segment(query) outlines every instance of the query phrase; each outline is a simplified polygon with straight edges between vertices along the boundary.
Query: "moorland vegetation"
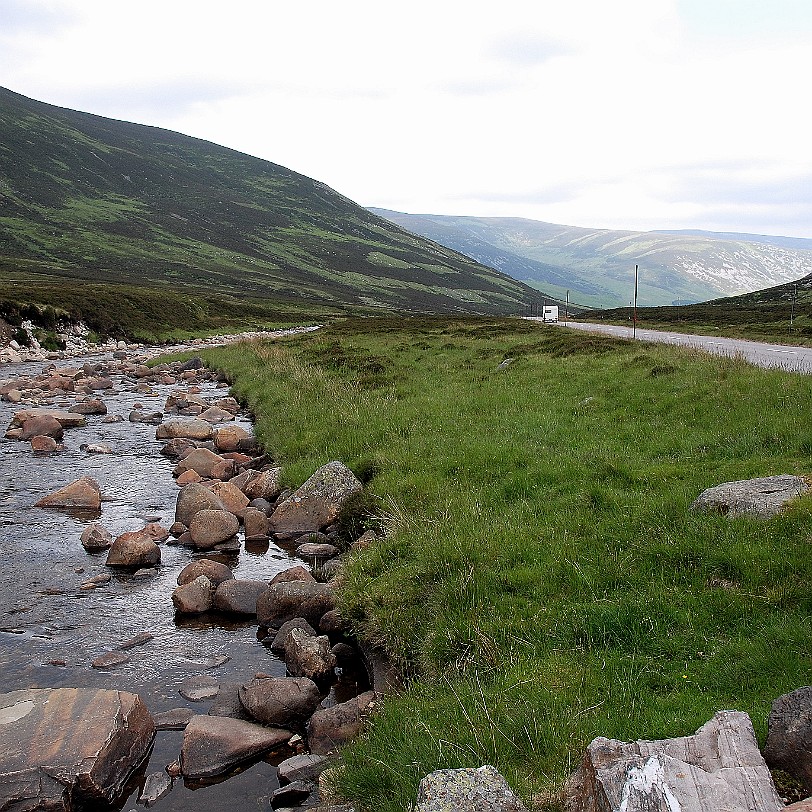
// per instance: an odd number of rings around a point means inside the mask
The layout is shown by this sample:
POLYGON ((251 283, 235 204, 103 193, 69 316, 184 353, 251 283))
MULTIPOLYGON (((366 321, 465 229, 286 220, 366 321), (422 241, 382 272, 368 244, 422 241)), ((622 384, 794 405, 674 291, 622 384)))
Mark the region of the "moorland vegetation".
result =
POLYGON ((296 486, 327 460, 342 459, 366 482, 366 496, 354 516, 380 531, 383 540, 349 559, 342 576, 341 607, 361 638, 388 653, 410 679, 406 691, 386 699, 362 738, 345 750, 337 784, 364 809, 400 812, 413 802, 418 779, 437 767, 496 765, 525 800, 555 810, 555 794, 593 736, 657 738, 691 733, 721 708, 748 711, 763 740, 771 700, 808 682, 811 646, 812 499, 802 498, 784 514, 767 521, 695 513, 689 507, 701 490, 721 482, 780 473, 808 474, 812 440, 809 378, 666 346, 624 342, 514 320, 442 318, 344 320, 302 339, 240 344, 207 352, 209 362, 227 371, 235 392, 256 414, 256 433, 296 486))

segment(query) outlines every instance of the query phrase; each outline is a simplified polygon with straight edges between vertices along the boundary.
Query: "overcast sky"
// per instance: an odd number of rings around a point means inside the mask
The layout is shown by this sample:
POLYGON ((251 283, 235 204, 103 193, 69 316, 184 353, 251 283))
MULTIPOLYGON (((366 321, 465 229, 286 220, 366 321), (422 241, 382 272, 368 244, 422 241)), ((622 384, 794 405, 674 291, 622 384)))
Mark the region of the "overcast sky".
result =
POLYGON ((415 0, 284 0, 0 0, 0 85, 42 101, 120 119, 170 128, 265 158, 322 181, 361 204, 418 213, 522 217, 581 226, 636 229, 697 228, 812 237, 812 101, 812 0, 415 0))

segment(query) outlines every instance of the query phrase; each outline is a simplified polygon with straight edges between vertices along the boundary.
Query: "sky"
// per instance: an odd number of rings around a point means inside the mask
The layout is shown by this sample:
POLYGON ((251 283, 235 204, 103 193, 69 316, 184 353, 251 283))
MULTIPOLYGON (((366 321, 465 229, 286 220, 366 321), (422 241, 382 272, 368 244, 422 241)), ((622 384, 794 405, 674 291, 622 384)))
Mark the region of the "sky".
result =
POLYGON ((178 131, 264 158, 319 180, 361 204, 417 213, 526 218, 586 227, 639 230, 698 229, 812 237, 812 105, 808 86, 812 73, 812 2, 808 0, 416 0, 284 0, 0 0, 0 86, 51 104, 178 131))

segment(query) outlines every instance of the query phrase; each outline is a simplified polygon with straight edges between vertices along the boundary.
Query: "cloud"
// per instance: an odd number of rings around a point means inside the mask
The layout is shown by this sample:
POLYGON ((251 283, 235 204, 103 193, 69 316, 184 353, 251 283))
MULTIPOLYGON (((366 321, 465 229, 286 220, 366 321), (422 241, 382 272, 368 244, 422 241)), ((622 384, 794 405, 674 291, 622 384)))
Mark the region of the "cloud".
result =
POLYGON ((573 49, 565 43, 539 35, 516 33, 496 40, 490 47, 490 51, 494 58, 506 62, 515 67, 522 67, 537 66, 557 57, 572 53, 573 49))

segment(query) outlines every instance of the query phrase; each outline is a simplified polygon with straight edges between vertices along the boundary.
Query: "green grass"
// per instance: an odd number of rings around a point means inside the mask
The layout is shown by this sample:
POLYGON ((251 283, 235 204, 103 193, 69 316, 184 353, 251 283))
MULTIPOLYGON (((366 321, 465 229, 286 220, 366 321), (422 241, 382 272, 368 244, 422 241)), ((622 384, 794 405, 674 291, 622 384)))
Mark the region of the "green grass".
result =
POLYGON ((812 585, 812 498, 800 500, 788 513, 767 522, 693 514, 688 507, 703 488, 732 479, 809 471, 812 436, 808 407, 812 386, 810 378, 752 368, 742 362, 667 347, 632 344, 509 320, 371 319, 340 322, 309 337, 210 351, 209 361, 229 371, 235 390, 257 414, 257 434, 285 468, 286 480, 296 485, 327 460, 338 459, 369 475, 385 540, 350 560, 340 602, 359 635, 388 652, 412 678, 406 693, 386 700, 367 732, 344 752, 339 788, 364 809, 400 812, 413 802, 419 777, 438 767, 496 765, 528 804, 559 788, 592 737, 648 738, 689 734, 721 708, 749 711, 762 738, 770 703, 779 694, 808 683, 812 667, 812 585))

